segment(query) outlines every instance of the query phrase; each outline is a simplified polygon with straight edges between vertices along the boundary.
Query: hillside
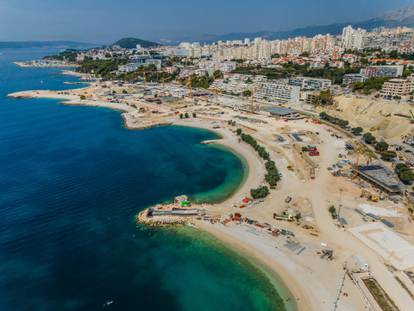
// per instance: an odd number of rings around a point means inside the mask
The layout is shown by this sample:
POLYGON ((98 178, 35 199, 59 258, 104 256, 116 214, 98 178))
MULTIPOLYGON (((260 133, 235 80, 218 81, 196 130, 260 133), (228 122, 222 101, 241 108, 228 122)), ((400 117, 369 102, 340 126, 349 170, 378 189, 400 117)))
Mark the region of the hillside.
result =
POLYGON ((241 40, 245 38, 253 39, 257 37, 261 37, 265 39, 273 40, 278 39, 285 39, 300 36, 312 37, 318 34, 328 34, 336 35, 341 34, 344 27, 351 25, 355 28, 359 27, 367 30, 371 30, 378 27, 386 27, 390 28, 394 27, 403 26, 414 28, 414 6, 387 13, 382 16, 363 21, 338 23, 326 25, 320 25, 303 27, 285 31, 263 31, 248 33, 237 32, 220 35, 204 35, 186 38, 180 41, 191 41, 210 42, 232 40, 241 40))
POLYGON ((161 45, 158 43, 144 40, 135 38, 122 38, 113 44, 113 45, 117 45, 123 48, 131 49, 137 47, 135 46, 139 45, 144 48, 147 48, 159 46, 161 45))

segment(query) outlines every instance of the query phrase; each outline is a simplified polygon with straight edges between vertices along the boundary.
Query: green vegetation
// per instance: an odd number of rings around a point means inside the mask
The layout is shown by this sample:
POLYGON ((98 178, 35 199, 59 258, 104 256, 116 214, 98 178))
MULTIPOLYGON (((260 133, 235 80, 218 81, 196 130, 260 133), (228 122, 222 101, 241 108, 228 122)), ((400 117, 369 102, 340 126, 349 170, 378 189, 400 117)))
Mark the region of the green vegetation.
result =
POLYGON ((190 85, 195 88, 201 88, 208 89, 213 82, 214 81, 214 77, 212 77, 206 74, 207 75, 200 76, 193 74, 192 75, 186 78, 181 80, 181 83, 184 85, 190 85))
POLYGON ((155 47, 160 46, 161 44, 153 42, 135 38, 122 38, 113 44, 113 45, 117 45, 123 48, 129 49, 136 48, 136 45, 139 45, 144 48, 155 47))
POLYGON ((353 91, 363 93, 367 95, 371 94, 372 92, 381 90, 382 87, 385 82, 389 80, 389 78, 371 78, 363 82, 352 83, 352 87, 353 91))
POLYGON ((321 112, 319 116, 320 116, 321 119, 333 124, 340 126, 342 128, 347 128, 349 124, 350 123, 346 120, 345 120, 335 117, 329 115, 325 112, 321 112))
POLYGON ((316 100, 315 105, 332 105, 334 102, 333 97, 329 89, 325 91, 321 91, 319 95, 317 96, 316 100))
POLYGON ((126 73, 122 73, 116 76, 116 80, 117 79, 131 83, 146 80, 147 82, 151 82, 162 83, 167 82, 167 83, 172 81, 176 79, 177 74, 171 74, 167 72, 157 70, 156 66, 151 64, 152 65, 143 66, 132 72, 126 73))
POLYGON ((378 152, 383 152, 388 150, 389 146, 385 141, 379 141, 381 142, 377 142, 375 146, 375 150, 378 152))
POLYGON ((255 189, 251 189, 251 191, 250 192, 253 199, 262 199, 268 196, 269 194, 269 190, 267 186, 262 186, 260 187, 255 189))
POLYGON ((376 142, 376 138, 373 134, 369 133, 365 133, 363 136, 363 139, 365 143, 370 144, 375 144, 376 142))
POLYGON ((266 181, 270 186, 272 188, 276 187, 281 178, 281 176, 276 166, 274 161, 269 160, 265 163, 265 167, 267 171, 267 175, 266 173, 265 178, 266 181))
POLYGON ((322 78, 328 79, 337 84, 342 84, 343 74, 354 73, 358 73, 360 68, 353 68, 349 67, 343 68, 330 67, 328 66, 324 68, 320 69, 314 69, 309 67, 309 65, 299 65, 291 63, 281 65, 279 68, 270 68, 259 66, 254 66, 250 65, 246 66, 239 66, 232 72, 236 73, 250 75, 263 75, 270 79, 277 79, 293 77, 302 75, 304 76, 322 78))
POLYGON ((56 55, 45 56, 43 59, 48 60, 54 60, 65 61, 73 63, 77 61, 77 56, 78 52, 77 50, 69 49, 68 49, 56 55))
POLYGON ((365 285, 368 289, 380 307, 383 311, 396 311, 400 310, 398 308, 388 295, 374 278, 366 278, 368 279, 363 279, 363 281, 365 285))
POLYGON ((260 157, 265 160, 265 167, 267 172, 265 176, 266 181, 272 189, 276 187, 281 178, 281 175, 276 167, 275 162, 270 160, 269 154, 264 147, 260 146, 254 138, 250 135, 243 133, 241 129, 237 129, 236 132, 241 138, 245 142, 250 145, 256 150, 260 157))
POLYGON ((119 66, 127 63, 127 59, 98 60, 86 59, 80 63, 80 67, 78 70, 83 73, 87 73, 94 74, 105 79, 110 79, 115 77, 114 71, 117 71, 119 66))
POLYGON ((252 95, 252 91, 248 90, 244 90, 242 93, 242 96, 246 97, 250 97, 252 95))
POLYGON ((223 71, 222 73, 220 70, 217 70, 213 72, 213 78, 216 79, 223 79, 224 77, 223 71))
POLYGON ((259 145, 255 139, 250 135, 242 133, 241 134, 241 139, 245 142, 250 145, 256 150, 259 155, 259 156, 265 160, 269 160, 269 155, 265 148, 259 145))
POLYGON ((353 134, 357 136, 361 135, 363 132, 363 131, 362 127, 355 127, 351 129, 352 134, 353 134))
POLYGON ((337 211, 335 207, 336 206, 331 205, 333 206, 330 206, 328 210, 331 215, 332 219, 337 219, 338 217, 337 211))
POLYGON ((414 180, 414 173, 406 164, 402 163, 398 163, 395 168, 395 172, 401 181, 405 184, 411 184, 414 180))
POLYGON ((381 159, 385 161, 391 161, 397 157, 397 155, 395 151, 391 151, 387 150, 385 151, 383 151, 379 153, 381 155, 381 159))

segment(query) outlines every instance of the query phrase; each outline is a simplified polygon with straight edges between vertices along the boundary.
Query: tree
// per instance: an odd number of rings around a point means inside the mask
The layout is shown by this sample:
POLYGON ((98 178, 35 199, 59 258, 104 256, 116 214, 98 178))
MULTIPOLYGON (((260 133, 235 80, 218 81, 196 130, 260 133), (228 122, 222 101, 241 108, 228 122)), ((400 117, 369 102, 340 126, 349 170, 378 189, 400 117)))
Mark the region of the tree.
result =
POLYGON ((236 131, 236 132, 239 137, 242 133, 242 131, 239 127, 236 131))
POLYGON ((192 115, 194 119, 195 117, 196 119, 197 115, 194 111, 192 115))
POLYGON ((402 182, 406 184, 411 184, 414 180, 414 172, 411 170, 404 170, 404 171, 400 173, 399 177, 402 182))
POLYGON ((378 142, 375 146, 375 150, 378 152, 383 152, 388 150, 389 146, 385 141, 382 141, 378 142))
POLYGON ((253 93, 249 90, 245 90, 242 92, 242 96, 246 97, 250 97, 252 94, 253 93))
POLYGON ((189 118, 189 114, 186 112, 184 115, 184 116, 187 120, 189 118))
POLYGON ((326 112, 321 112, 319 115, 321 119, 326 120, 328 115, 326 112))
POLYGON ((398 163, 395 168, 395 172, 401 181, 406 184, 411 184, 414 180, 414 173, 407 165, 403 163, 398 163))
POLYGON ((316 104, 319 105, 331 105, 334 103, 332 94, 331 94, 330 90, 325 90, 327 91, 321 91, 317 98, 316 99, 316 104))
POLYGON ((224 77, 224 75, 222 71, 218 70, 217 70, 213 72, 213 75, 214 79, 223 79, 224 77))
POLYGON ((87 99, 86 98, 86 96, 84 95, 80 95, 80 99, 83 100, 87 99))
POLYGON ((363 141, 364 139, 365 143, 369 144, 373 144, 377 141, 376 140, 375 136, 370 133, 365 133, 363 136, 363 141))
POLYGON ((384 151, 380 153, 381 157, 382 160, 387 161, 392 161, 395 157, 396 159, 397 155, 395 151, 384 151))
POLYGON ((251 189, 251 191, 250 192, 253 199, 262 199, 268 196, 269 194, 269 190, 267 186, 262 186, 260 187, 255 189, 251 189))
POLYGON ((351 130, 354 135, 358 136, 362 134, 363 130, 361 127, 353 127, 355 128, 351 128, 353 129, 351 130))
POLYGON ((180 116, 180 119, 183 119, 184 117, 184 116, 181 112, 179 116, 180 116))
POLYGON ((331 215, 333 219, 337 219, 338 217, 337 212, 335 206, 331 205, 333 206, 330 206, 328 210, 331 215))

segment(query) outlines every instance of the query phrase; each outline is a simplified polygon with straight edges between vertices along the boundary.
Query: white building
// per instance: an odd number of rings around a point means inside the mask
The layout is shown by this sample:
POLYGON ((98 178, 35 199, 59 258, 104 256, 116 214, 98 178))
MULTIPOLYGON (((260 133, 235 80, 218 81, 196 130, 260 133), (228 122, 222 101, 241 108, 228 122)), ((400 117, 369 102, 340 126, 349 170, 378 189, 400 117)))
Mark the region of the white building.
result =
POLYGON ((360 28, 356 29, 353 29, 353 27, 349 25, 343 29, 342 36, 342 46, 346 49, 356 50, 363 49, 364 47, 364 38, 366 34, 366 30, 360 28))
POLYGON ((401 98, 410 95, 414 90, 414 76, 411 76, 406 79, 392 79, 384 83, 382 88, 380 92, 380 95, 386 98, 393 98, 397 97, 401 98))
POLYGON ((318 78, 306 77, 295 77, 293 78, 289 78, 288 80, 288 84, 291 85, 298 86, 303 90, 326 90, 330 88, 332 84, 331 80, 318 78))
POLYGON ((273 82, 267 82, 265 83, 261 83, 255 94, 255 98, 270 101, 274 101, 284 103, 294 103, 300 100, 300 86, 294 86, 283 83, 273 82))

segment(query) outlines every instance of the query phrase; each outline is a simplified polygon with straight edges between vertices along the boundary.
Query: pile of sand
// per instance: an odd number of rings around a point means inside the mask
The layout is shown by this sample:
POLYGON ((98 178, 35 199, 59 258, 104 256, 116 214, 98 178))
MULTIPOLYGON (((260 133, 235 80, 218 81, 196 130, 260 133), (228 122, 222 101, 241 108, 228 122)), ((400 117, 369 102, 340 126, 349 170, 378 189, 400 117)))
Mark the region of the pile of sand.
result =
POLYGON ((394 115, 399 114, 410 116, 410 110, 414 111, 414 107, 406 103, 399 103, 395 101, 387 101, 379 98, 350 96, 339 96, 335 98, 336 103, 334 107, 328 108, 324 107, 323 110, 332 115, 348 120, 351 126, 355 127, 359 126, 363 128, 365 132, 370 131, 377 137, 393 141, 398 141, 403 135, 414 134, 414 126, 408 118, 394 115))

